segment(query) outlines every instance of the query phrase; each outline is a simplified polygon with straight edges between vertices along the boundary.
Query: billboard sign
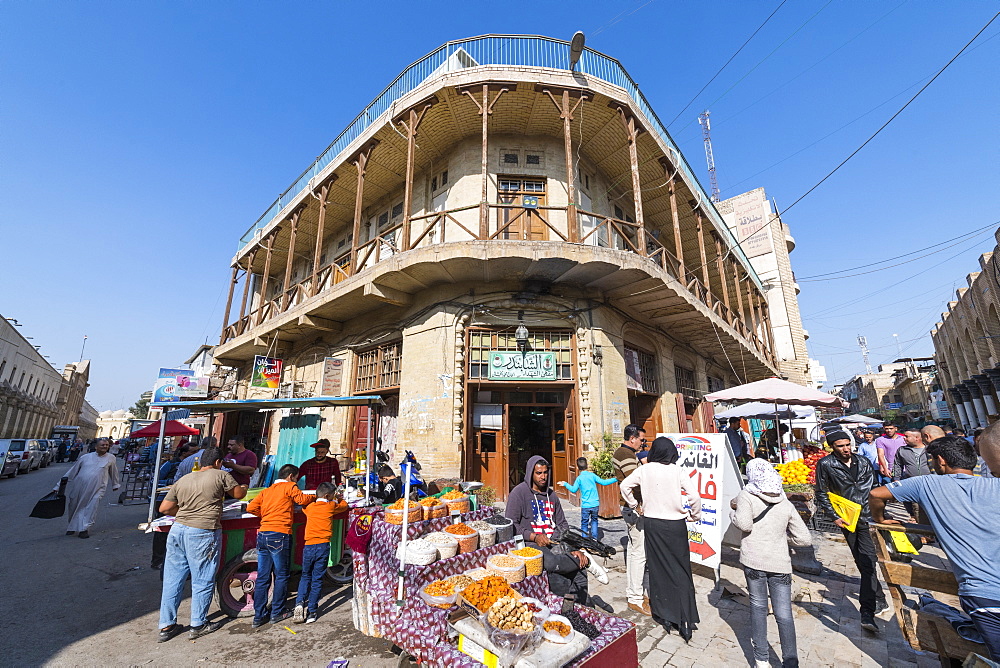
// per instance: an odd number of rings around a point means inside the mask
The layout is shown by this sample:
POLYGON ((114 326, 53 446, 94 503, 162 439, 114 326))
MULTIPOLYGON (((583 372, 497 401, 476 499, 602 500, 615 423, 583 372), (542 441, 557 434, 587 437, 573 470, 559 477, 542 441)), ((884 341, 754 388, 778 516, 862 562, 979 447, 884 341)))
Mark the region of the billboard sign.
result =
POLYGON ((728 226, 735 229, 738 242, 748 258, 773 252, 773 245, 769 226, 771 214, 770 208, 763 188, 759 188, 724 201, 719 208, 728 226))
POLYGON ((342 383, 345 360, 340 358, 328 358, 324 359, 323 373, 322 378, 322 386, 320 396, 340 396, 342 389, 342 383))
POLYGON ((488 380, 519 380, 552 381, 556 380, 556 372, 555 353, 549 352, 529 352, 491 351, 489 355, 488 380))
POLYGON ((279 387, 283 362, 281 359, 271 358, 259 355, 255 356, 253 370, 251 380, 251 387, 256 387, 276 389, 279 387))
POLYGON ((192 376, 192 369, 177 369, 161 368, 154 386, 152 399, 152 403, 172 402, 184 399, 204 398, 208 396, 209 382, 209 376, 192 376))

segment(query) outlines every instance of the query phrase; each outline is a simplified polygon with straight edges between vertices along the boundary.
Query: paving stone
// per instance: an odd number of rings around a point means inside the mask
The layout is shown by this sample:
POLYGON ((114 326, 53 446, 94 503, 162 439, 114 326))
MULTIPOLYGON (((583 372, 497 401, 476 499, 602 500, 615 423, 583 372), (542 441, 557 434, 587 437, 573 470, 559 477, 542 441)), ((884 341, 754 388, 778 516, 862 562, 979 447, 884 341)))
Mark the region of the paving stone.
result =
POLYGON ((670 654, 659 649, 654 649, 643 657, 640 662, 643 668, 656 668, 670 665, 674 665, 667 662, 672 658, 670 654))

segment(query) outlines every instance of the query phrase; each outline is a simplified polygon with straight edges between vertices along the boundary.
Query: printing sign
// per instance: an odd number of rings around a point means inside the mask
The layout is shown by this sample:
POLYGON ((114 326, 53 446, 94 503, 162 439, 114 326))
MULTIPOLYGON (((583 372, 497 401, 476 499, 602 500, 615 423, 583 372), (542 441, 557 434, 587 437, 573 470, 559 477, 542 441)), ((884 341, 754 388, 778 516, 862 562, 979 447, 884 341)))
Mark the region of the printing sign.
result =
MULTIPOLYGON (((724 537, 730 527, 729 503, 739 493, 743 486, 734 457, 724 434, 701 433, 697 434, 657 434, 671 439, 678 449, 679 457, 677 464, 691 480, 701 497, 702 511, 700 522, 687 522, 691 562, 715 569, 721 565, 721 548, 724 537)), ((731 537, 727 542, 733 542, 731 537)))
POLYGON ((251 387, 258 387, 275 389, 279 387, 283 362, 281 359, 271 358, 259 355, 255 357, 251 381, 251 387))
POLYGON ((555 353, 549 352, 522 352, 492 351, 489 355, 488 380, 527 380, 550 381, 556 380, 556 372, 555 353))

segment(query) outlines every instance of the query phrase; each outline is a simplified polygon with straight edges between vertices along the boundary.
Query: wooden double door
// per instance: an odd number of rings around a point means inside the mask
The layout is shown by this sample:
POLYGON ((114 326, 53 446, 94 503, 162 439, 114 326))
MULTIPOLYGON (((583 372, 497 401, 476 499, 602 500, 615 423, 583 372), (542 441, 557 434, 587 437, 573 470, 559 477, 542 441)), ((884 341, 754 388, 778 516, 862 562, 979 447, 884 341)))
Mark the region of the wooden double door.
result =
MULTIPOLYGON (((510 490, 524 480, 527 461, 537 455, 544 457, 552 467, 553 481, 574 479, 577 471, 575 462, 578 455, 574 390, 562 387, 535 391, 516 390, 510 391, 473 392, 474 397, 490 394, 493 420, 477 419, 475 407, 472 412, 469 466, 468 476, 494 488, 499 498, 505 499, 510 490)), ((567 493, 560 487, 556 487, 558 495, 565 497, 567 493)))

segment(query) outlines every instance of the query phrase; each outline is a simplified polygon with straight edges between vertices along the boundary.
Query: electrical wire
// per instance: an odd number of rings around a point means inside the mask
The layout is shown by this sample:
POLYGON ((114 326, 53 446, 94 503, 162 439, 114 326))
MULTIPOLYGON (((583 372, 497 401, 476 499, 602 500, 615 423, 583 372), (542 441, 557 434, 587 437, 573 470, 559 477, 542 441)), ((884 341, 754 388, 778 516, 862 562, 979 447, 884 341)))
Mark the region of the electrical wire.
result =
POLYGON ((691 99, 685 106, 667 125, 668 129, 686 111, 705 90, 739 54, 781 8, 788 0, 782 0, 781 2, 743 43, 709 80, 691 99))
POLYGON ((967 48, 1000 16, 998 11, 947 63, 894 114, 856 149, 821 179, 787 207, 781 213, 787 212, 820 186, 858 153, 879 134, 931 85, 967 48))
POLYGON ((627 13, 624 13, 628 10, 624 10, 617 15, 609 22, 592 33, 591 37, 595 37, 604 31, 609 28, 648 5, 656 0, 649 0, 638 7, 627 13))

